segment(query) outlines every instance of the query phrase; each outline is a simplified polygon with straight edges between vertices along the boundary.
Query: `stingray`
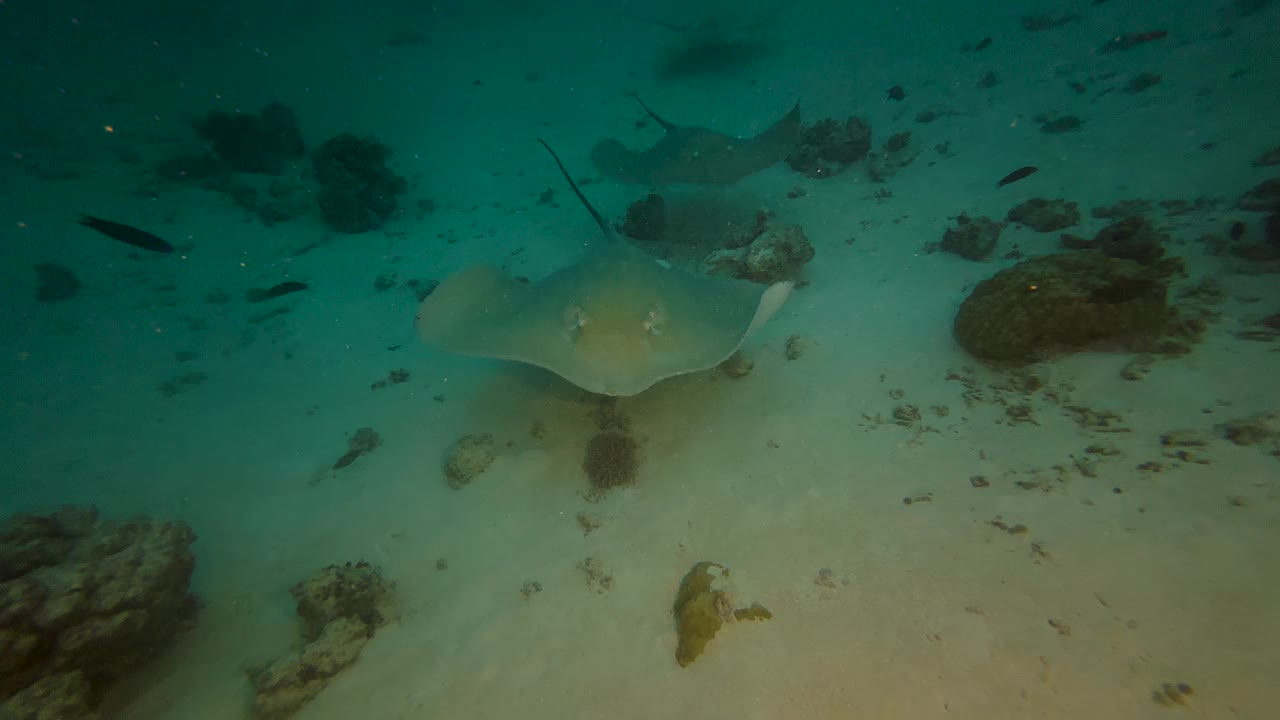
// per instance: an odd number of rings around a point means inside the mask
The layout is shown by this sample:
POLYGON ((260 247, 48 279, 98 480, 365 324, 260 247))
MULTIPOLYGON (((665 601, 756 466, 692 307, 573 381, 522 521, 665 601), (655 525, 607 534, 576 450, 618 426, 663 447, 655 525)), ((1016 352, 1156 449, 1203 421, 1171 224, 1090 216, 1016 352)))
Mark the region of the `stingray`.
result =
POLYGON ((520 282, 491 265, 473 266, 446 279, 421 303, 415 324, 427 343, 458 354, 514 361, 542 367, 593 393, 616 396, 636 395, 665 378, 712 368, 733 355, 745 338, 773 315, 789 295, 792 284, 786 281, 769 286, 718 276, 697 275, 663 264, 618 237, 577 187, 552 149, 544 142, 563 175, 604 234, 603 240, 590 244, 583 258, 535 283, 520 282))
POLYGON ((802 135, 799 102, 772 127, 751 138, 741 138, 705 128, 679 126, 664 120, 640 101, 641 106, 664 130, 664 137, 648 150, 636 151, 628 149, 618 140, 610 138, 601 141, 591 150, 591 159, 596 169, 608 178, 627 183, 648 184, 686 183, 708 185, 727 185, 783 160, 795 149, 802 135))

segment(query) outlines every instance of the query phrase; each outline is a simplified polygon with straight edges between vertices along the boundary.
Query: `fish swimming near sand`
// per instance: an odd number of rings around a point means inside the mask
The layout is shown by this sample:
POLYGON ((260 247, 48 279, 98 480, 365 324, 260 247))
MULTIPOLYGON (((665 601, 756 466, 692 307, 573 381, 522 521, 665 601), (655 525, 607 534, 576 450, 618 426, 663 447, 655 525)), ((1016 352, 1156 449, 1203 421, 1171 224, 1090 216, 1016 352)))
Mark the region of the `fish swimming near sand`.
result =
POLYGON ((153 234, 128 225, 83 214, 78 223, 95 230, 115 240, 144 249, 159 253, 171 253, 175 249, 172 245, 163 239, 153 234))
POLYGON ((251 303, 257 303, 307 289, 308 285, 305 283, 293 281, 288 281, 277 284, 268 289, 256 288, 249 289, 246 293, 246 300, 251 303))
POLYGON ((1026 178, 1035 173, 1038 172, 1038 168, 1033 166, 1025 166, 1014 171, 1003 177, 997 184, 997 188, 1002 187, 1026 178))

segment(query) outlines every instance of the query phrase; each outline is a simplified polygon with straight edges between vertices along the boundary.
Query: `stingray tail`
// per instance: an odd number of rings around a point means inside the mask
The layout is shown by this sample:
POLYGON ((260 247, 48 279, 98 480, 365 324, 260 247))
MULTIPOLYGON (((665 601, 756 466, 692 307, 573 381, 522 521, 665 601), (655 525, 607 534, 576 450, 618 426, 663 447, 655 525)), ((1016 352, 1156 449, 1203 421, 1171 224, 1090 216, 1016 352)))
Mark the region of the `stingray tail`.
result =
POLYGON ((670 131, 676 128, 674 125, 665 120, 648 107, 638 93, 632 92, 626 94, 635 99, 649 116, 654 120, 666 131, 670 131))
POLYGON ((538 138, 538 140, 551 155, 567 182, 582 204, 586 208, 608 239, 613 240, 617 237, 613 230, 602 216, 591 204, 578 187, 556 153, 545 140, 538 138))

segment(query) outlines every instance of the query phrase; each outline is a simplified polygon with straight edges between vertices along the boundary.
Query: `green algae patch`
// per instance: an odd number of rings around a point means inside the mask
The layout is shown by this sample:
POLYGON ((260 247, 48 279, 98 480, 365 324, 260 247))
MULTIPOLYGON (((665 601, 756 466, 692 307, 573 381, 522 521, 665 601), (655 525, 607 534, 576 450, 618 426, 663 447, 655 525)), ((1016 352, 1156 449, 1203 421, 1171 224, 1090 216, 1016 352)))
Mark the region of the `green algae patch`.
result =
POLYGON ((753 603, 750 607, 735 609, 733 612, 734 619, 739 621, 750 620, 765 620, 772 619, 773 615, 767 608, 758 603, 753 603))
POLYGON ((727 577, 729 572, 726 567, 710 561, 700 561, 694 565, 681 581, 673 607, 673 613, 676 623, 678 640, 675 658, 680 666, 686 667, 699 657, 726 621, 743 620, 764 620, 772 618, 772 613, 757 602, 747 608, 733 609, 728 593, 712 586, 718 577, 727 577))

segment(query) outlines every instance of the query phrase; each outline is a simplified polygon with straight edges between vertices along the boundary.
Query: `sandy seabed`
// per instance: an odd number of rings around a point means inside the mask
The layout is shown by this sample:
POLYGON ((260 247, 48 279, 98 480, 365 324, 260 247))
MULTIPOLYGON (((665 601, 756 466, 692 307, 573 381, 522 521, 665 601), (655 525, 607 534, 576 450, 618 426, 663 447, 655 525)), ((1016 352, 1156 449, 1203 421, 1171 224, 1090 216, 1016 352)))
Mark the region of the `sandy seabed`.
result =
MULTIPOLYGON (((201 27, 155 15, 25 19, 45 50, 10 51, 0 211, 3 295, 2 512, 90 502, 112 517, 141 513, 187 521, 197 530, 199 621, 167 654, 107 699, 120 718, 214 720, 245 717, 251 691, 244 672, 291 649, 298 631, 287 587, 328 563, 367 559, 397 584, 394 619, 298 718, 1057 718, 1271 718, 1280 699, 1280 464, 1268 445, 1238 446, 1222 438, 1221 424, 1280 409, 1277 344, 1240 340, 1238 332, 1277 308, 1280 281, 1214 254, 1201 239, 1239 221, 1260 238, 1262 216, 1231 209, 1235 197, 1276 172, 1249 163, 1280 140, 1275 6, 1233 22, 1218 2, 1152 11, 1117 1, 1050 32, 1024 32, 1018 18, 1057 6, 962 12, 913 3, 858 12, 808 3, 782 16, 777 51, 737 75, 661 83, 650 78, 653 54, 670 32, 597 9, 536 11, 518 3, 364 9, 313 2, 307 18, 225 6, 201 27), (821 182, 775 166, 729 189, 804 227, 817 250, 804 286, 745 348, 755 370, 737 381, 715 371, 674 378, 616 404, 642 447, 638 483, 589 501, 581 462, 599 402, 542 370, 444 355, 415 338, 413 293, 373 289, 377 276, 438 278, 478 260, 537 278, 563 265, 596 231, 533 138, 545 136, 579 177, 590 175, 589 144, 609 134, 637 146, 654 140, 628 90, 673 119, 746 135, 764 128, 799 97, 807 119, 864 115, 882 138, 909 129, 925 152, 886 184, 873 184, 860 167, 821 182), (995 259, 980 263, 925 250, 961 212, 996 217, 1030 197, 1063 197, 1088 208, 1128 198, 1217 201, 1185 214, 1152 213, 1190 270, 1178 289, 1211 279, 1224 293, 1203 340, 1189 355, 1157 360, 1137 382, 1121 376, 1132 355, 1084 352, 1012 371, 986 367, 954 345, 950 323, 972 284, 1017 261, 1000 257, 1016 246, 1026 257, 1056 250, 1056 236, 1008 226, 995 259), (266 228, 219 195, 187 187, 135 193, 158 160, 199 145, 189 122, 213 108, 256 110, 275 99, 297 109, 309 142, 346 130, 378 135, 414 186, 385 232, 335 237, 317 215, 266 228), (691 667, 677 666, 671 606, 680 578, 701 559, 730 567, 734 599, 771 608, 772 621, 727 625, 691 667), (79 210, 146 227, 190 248, 171 257, 141 257, 70 222, 79 210), (467 433, 492 433, 501 451, 490 469, 462 490, 449 489, 440 470, 447 447, 467 433), (290 278, 309 282, 282 317, 258 322, 242 291, 290 278), (33 264, 65 263, 85 284, 67 303, 36 304, 33 264), (356 428, 375 427, 385 444, 340 472, 329 469, 356 428), (1143 94, 1073 95, 1069 79, 1102 88, 1144 71, 1163 78, 1143 94), (1159 29, 1171 37, 1121 53, 1096 52, 1115 33, 1159 29), (1048 111, 1087 118, 1080 132, 1047 136, 1030 117, 1048 111), (1209 440, 1183 456, 1160 442, 1169 431, 1194 431, 1209 440), (1165 682, 1195 688, 1185 708, 1152 702, 1165 682), (1039 166, 1036 176, 996 191, 995 181, 1020 165, 1039 166), (156 387, 194 371, 206 378, 169 397, 156 387), (578 567, 589 558, 613 580, 603 592, 578 567), (386 45, 404 27, 421 28, 426 44, 386 45), (401 367, 411 380, 372 392, 369 385, 401 367), (959 50, 989 34, 995 40, 981 55, 959 50), (914 118, 928 107, 947 111, 927 125, 914 118), (804 352, 789 360, 783 346, 795 335, 804 352), (887 87, 907 88, 903 103, 884 99, 887 87), (229 292, 233 303, 207 303, 210 290, 229 292), (1001 84, 973 88, 988 69, 1001 84)), ((612 218, 647 189, 596 181, 583 189, 612 218)), ((1074 232, 1089 238, 1107 222, 1086 215, 1074 232)), ((644 11, 686 20, 675 4, 644 11)))

